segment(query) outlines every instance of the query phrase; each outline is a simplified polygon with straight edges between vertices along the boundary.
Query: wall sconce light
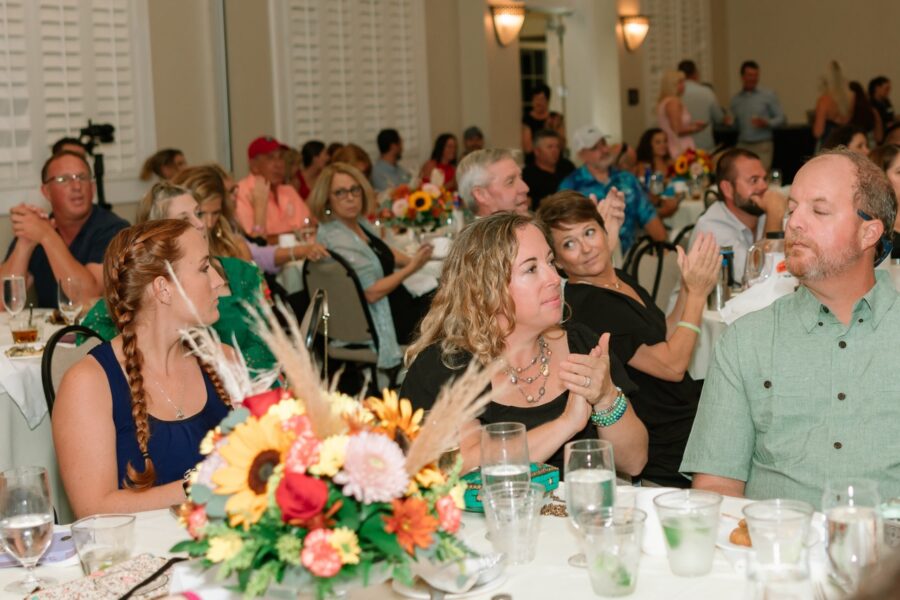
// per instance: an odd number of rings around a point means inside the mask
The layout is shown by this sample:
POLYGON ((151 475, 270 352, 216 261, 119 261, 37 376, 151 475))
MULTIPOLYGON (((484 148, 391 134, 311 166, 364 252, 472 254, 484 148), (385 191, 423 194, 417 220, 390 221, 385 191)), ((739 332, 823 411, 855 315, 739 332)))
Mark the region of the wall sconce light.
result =
POLYGON ((624 44, 627 50, 634 53, 641 45, 645 39, 648 33, 650 24, 649 17, 642 15, 636 15, 632 16, 620 16, 619 20, 622 28, 624 44))
POLYGON ((525 8, 523 4, 499 4, 490 6, 495 35, 500 46, 504 47, 516 40, 522 28, 525 17, 525 8))

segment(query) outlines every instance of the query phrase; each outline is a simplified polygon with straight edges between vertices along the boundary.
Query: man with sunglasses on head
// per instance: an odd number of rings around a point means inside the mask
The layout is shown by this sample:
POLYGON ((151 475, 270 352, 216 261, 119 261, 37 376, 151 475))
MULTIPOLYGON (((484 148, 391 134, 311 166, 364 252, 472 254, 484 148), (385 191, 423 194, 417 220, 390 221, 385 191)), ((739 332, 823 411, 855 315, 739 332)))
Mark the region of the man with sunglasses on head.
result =
POLYGON ((896 383, 896 358, 891 351, 900 335, 900 302, 889 273, 874 267, 890 254, 890 234, 897 209, 896 196, 884 173, 872 162, 841 147, 818 156, 801 167, 792 184, 786 229, 786 267, 801 283, 797 290, 763 309, 740 318, 729 327, 717 343, 680 471, 693 476, 693 487, 746 498, 792 498, 820 506, 825 482, 859 478, 876 480, 883 498, 900 496, 900 436, 896 435, 900 412, 900 383, 896 383))
POLYGON ((10 219, 15 237, 0 268, 0 276, 25 275, 29 287, 34 284, 38 307, 57 307, 57 282, 68 278, 77 282, 78 293, 83 304, 87 307, 91 299, 101 296, 103 289, 102 263, 106 247, 117 232, 128 227, 128 222, 99 206, 93 204, 94 183, 90 167, 83 155, 64 149, 48 159, 41 170, 41 192, 51 206, 52 212, 48 215, 39 207, 23 203, 10 209, 10 219))

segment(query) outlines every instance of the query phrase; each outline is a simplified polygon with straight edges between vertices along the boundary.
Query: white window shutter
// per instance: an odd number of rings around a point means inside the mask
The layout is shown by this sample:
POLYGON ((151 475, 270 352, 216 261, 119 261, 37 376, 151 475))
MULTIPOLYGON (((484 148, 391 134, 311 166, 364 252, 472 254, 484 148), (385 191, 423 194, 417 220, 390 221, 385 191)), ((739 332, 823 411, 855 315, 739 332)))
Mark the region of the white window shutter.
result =
POLYGON ((114 144, 104 144, 102 150, 107 171, 111 173, 136 173, 142 159, 137 153, 134 78, 133 57, 130 39, 131 28, 128 4, 125 0, 93 0, 91 13, 92 21, 92 41, 94 84, 93 110, 90 115, 94 122, 113 124, 116 128, 114 144))
POLYGON ((312 139, 330 142, 354 143, 364 148, 374 161, 377 157, 376 137, 379 130, 390 127, 397 129, 404 140, 404 154, 414 157, 421 155, 422 134, 417 107, 427 85, 414 53, 415 0, 287 0, 283 2, 271 2, 277 98, 276 105, 280 127, 279 136, 283 136, 285 142, 297 147, 312 139))
POLYGON ((710 9, 708 0, 643 0, 641 4, 642 12, 650 16, 651 22, 650 29, 642 48, 644 55, 643 72, 645 95, 645 116, 649 128, 657 123, 656 107, 658 99, 662 74, 668 70, 675 70, 682 59, 694 59, 703 80, 711 80, 713 67, 710 9))
POLYGON ((31 141, 32 127, 28 89, 29 77, 26 54, 26 27, 24 5, 24 0, 8 0, 0 4, 0 181, 15 181, 29 172, 32 161, 31 141))
POLYGON ((138 198, 144 186, 137 179, 140 162, 156 147, 152 102, 138 96, 152 97, 146 0, 0 0, 0 210, 23 200, 36 201, 40 168, 50 153, 50 146, 62 136, 78 137, 90 118, 95 123, 110 123, 115 126, 115 143, 99 145, 95 151, 104 153, 108 199, 114 201, 132 201, 138 198))

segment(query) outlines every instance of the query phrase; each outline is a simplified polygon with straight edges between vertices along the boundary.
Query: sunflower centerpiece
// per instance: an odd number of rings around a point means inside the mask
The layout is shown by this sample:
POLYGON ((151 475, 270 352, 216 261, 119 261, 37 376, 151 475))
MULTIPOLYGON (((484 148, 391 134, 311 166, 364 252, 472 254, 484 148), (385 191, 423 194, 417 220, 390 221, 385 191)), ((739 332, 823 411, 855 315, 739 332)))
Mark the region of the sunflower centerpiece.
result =
POLYGON ((410 228, 420 232, 433 231, 446 224, 454 205, 454 194, 444 187, 443 175, 441 171, 435 170, 427 183, 412 186, 404 184, 393 188, 388 194, 383 203, 382 214, 391 216, 393 225, 404 228, 410 228))
MULTIPOLYGON (((381 398, 356 399, 323 388, 291 320, 294 335, 288 338, 269 314, 269 326, 260 332, 284 368, 290 387, 249 396, 205 437, 200 448, 204 458, 191 477, 188 501, 181 508, 181 520, 191 538, 172 548, 198 558, 202 568, 219 567, 218 578, 233 578, 246 597, 262 596, 272 584, 314 592, 320 598, 348 586, 379 583, 391 575, 409 583, 413 561, 448 562, 474 556, 456 535, 459 530, 465 485, 459 482, 460 463, 448 473, 437 468, 439 456, 456 443, 454 423, 474 418, 491 398, 480 393, 490 380, 491 371, 469 371, 439 396, 425 424, 422 410, 413 410, 408 401, 385 389, 381 398)), ((222 371, 235 365, 216 365, 222 371)))

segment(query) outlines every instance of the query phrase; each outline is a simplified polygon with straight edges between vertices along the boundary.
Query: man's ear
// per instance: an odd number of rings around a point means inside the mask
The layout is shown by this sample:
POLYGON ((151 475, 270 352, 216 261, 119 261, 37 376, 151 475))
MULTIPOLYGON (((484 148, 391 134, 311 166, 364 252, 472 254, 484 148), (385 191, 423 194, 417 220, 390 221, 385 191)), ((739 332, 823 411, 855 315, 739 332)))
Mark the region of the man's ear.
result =
POLYGON ((881 239, 885 231, 884 225, 882 221, 878 219, 874 219, 872 220, 863 222, 861 232, 861 244, 865 250, 870 247, 876 247, 876 252, 878 250, 876 246, 881 239))
POLYGON ((477 186, 472 188, 471 192, 477 208, 476 214, 482 213, 482 209, 488 212, 490 211, 490 196, 486 189, 480 186, 477 186))
POLYGON ((731 182, 726 180, 718 181, 719 193, 723 200, 727 198, 734 199, 734 187, 731 182))

